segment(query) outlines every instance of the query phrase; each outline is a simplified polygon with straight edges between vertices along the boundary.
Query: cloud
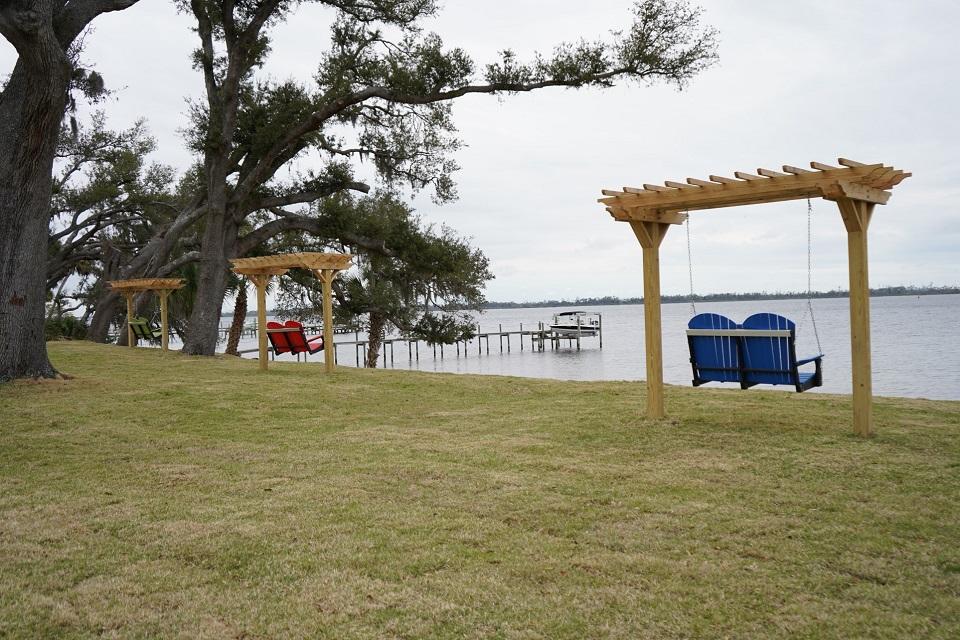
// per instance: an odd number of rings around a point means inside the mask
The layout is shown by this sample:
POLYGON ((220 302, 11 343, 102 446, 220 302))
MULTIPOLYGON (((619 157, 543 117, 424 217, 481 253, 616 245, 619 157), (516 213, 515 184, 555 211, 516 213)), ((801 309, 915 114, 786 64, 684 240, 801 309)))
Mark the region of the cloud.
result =
MULTIPOLYGON (((619 86, 610 90, 552 90, 498 99, 477 95, 456 103, 455 117, 466 147, 458 154, 460 202, 440 208, 421 196, 414 201, 425 220, 447 223, 485 250, 497 275, 489 296, 496 299, 641 294, 640 248, 626 224, 614 222, 596 201, 603 189, 791 164, 801 166, 812 160, 831 162, 840 156, 895 165, 916 174, 897 188, 889 205, 878 208, 871 231, 871 275, 875 284, 956 283, 960 249, 957 234, 960 121, 955 112, 960 96, 954 64, 960 57, 960 41, 952 32, 960 20, 960 5, 953 3, 881 3, 870 0, 815 0, 803 5, 714 0, 706 4, 705 20, 721 29, 720 65, 703 73, 681 92, 665 87, 619 86)), ((185 124, 185 98, 200 96, 201 81, 188 62, 196 41, 188 19, 167 3, 145 3, 99 19, 84 54, 120 92, 107 106, 113 126, 124 126, 143 115, 160 143, 160 160, 185 168, 190 160, 176 131, 185 124)), ((699 291, 796 289, 805 285, 806 207, 803 201, 696 213, 693 227, 695 283, 699 291)), ((526 57, 564 40, 594 39, 628 23, 630 0, 556 1, 547 10, 536 0, 450 4, 428 25, 452 45, 464 47, 481 65, 508 47, 526 57)), ((267 72, 275 78, 309 80, 327 44, 330 13, 312 5, 303 5, 275 32, 267 72)), ((832 202, 814 202, 814 286, 846 286, 846 240, 839 214, 832 202)), ((689 286, 684 229, 672 228, 662 249, 663 291, 682 292, 689 286)), ((13 68, 14 51, 0 43, 0 75, 13 68)))

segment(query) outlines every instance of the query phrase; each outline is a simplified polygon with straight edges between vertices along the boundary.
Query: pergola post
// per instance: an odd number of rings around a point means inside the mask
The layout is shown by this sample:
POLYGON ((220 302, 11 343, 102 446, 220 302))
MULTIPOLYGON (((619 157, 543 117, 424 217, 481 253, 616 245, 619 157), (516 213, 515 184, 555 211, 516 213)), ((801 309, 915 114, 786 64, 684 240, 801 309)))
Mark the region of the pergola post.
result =
POLYGON ((124 291, 124 296, 126 300, 127 335, 128 339, 128 348, 134 348, 136 344, 136 340, 130 322, 133 317, 134 309, 133 298, 135 294, 133 291, 124 291))
POLYGON ((873 203, 847 198, 837 198, 837 202, 847 231, 849 272, 849 296, 851 343, 853 423, 855 433, 860 436, 872 435, 872 380, 870 326, 870 296, 868 270, 868 252, 867 233, 874 207, 873 203))
POLYGON ((321 280, 323 293, 323 333, 324 347, 325 369, 328 373, 333 372, 335 368, 334 347, 333 315, 332 306, 332 283, 337 273, 336 269, 323 269, 316 272, 317 277, 321 280))
POLYGON ((262 371, 268 371, 268 360, 266 306, 266 289, 271 277, 271 274, 250 274, 249 277, 256 287, 257 293, 257 324, 258 346, 259 369, 262 371))
POLYGON ((651 418, 661 418, 665 417, 662 357, 662 336, 659 249, 669 225, 661 222, 631 221, 630 224, 642 247, 643 261, 645 341, 647 388, 647 416, 651 418))
POLYGON ((160 303, 161 319, 161 328, 162 332, 161 341, 161 349, 168 352, 169 338, 168 307, 168 297, 172 291, 163 289, 158 291, 158 294, 160 303))

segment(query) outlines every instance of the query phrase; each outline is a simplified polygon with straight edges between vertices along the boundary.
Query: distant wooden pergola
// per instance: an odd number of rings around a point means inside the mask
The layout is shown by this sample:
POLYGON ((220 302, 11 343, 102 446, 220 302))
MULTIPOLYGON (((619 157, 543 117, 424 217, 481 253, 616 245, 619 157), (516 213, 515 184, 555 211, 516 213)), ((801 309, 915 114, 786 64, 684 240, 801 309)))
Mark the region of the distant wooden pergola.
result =
POLYGON ((891 189, 912 174, 881 164, 867 164, 839 158, 840 168, 811 161, 809 170, 785 165, 780 172, 761 168, 754 174, 735 171, 734 178, 712 175, 706 180, 689 178, 684 182, 665 181, 664 185, 644 184, 642 188, 625 187, 621 190, 602 190, 604 197, 598 200, 617 221, 629 222, 643 249, 643 267, 647 385, 647 415, 656 418, 664 416, 662 353, 659 249, 669 225, 682 224, 688 211, 820 197, 837 202, 847 233, 848 245, 853 396, 853 426, 856 434, 866 436, 872 434, 872 376, 871 365, 867 231, 875 205, 888 203, 891 189))
POLYGON ((168 351, 169 333, 167 298, 172 292, 185 286, 185 281, 178 278, 146 278, 142 279, 117 280, 108 282, 111 288, 121 293, 126 298, 127 314, 127 325, 128 347, 134 347, 136 342, 133 331, 130 325, 130 321, 133 316, 133 299, 136 294, 148 291, 156 291, 159 297, 161 310, 161 347, 163 351, 168 351))
POLYGON ((300 252, 280 255, 232 259, 234 273, 249 277, 254 283, 257 289, 259 365, 261 370, 268 370, 266 321, 266 288, 271 277, 282 275, 292 268, 301 268, 309 270, 320 280, 323 286, 323 337, 326 372, 331 372, 335 369, 332 299, 332 283, 338 272, 349 268, 352 258, 351 254, 313 252, 300 252))

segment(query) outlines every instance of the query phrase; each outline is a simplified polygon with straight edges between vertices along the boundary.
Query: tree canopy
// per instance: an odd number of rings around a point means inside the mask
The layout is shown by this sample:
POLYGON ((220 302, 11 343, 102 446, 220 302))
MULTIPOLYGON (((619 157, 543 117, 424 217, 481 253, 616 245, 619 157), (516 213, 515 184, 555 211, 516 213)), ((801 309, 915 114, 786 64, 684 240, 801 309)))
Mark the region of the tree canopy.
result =
POLYGON ((457 168, 453 154, 459 146, 451 112, 452 101, 472 93, 510 94, 552 87, 608 87, 619 79, 649 82, 660 80, 681 86, 715 59, 715 33, 699 24, 699 9, 664 0, 643 0, 634 6, 635 19, 627 31, 613 33, 610 42, 560 43, 550 55, 538 55, 524 64, 510 51, 502 52, 500 59, 480 67, 460 48, 446 46, 439 35, 423 31, 420 24, 439 10, 435 2, 424 0, 319 0, 334 13, 329 49, 319 58, 314 87, 290 81, 278 82, 257 73, 269 53, 269 30, 289 13, 293 3, 275 0, 225 5, 211 0, 180 1, 180 7, 194 16, 199 43, 193 62, 205 79, 205 100, 193 103, 190 145, 202 160, 206 199, 197 295, 185 348, 188 353, 213 353, 216 343, 220 309, 226 287, 227 259, 243 255, 239 230, 248 216, 267 213, 267 222, 251 232, 256 239, 268 235, 262 228, 281 230, 314 226, 308 216, 295 216, 282 208, 312 202, 348 190, 367 191, 370 187, 353 179, 354 162, 371 158, 381 184, 390 189, 404 183, 414 191, 430 187, 438 203, 456 197, 452 174, 457 168), (308 153, 320 163, 317 169, 281 179, 292 160, 308 153))
MULTIPOLYGON (((389 331, 434 343, 449 343, 471 337, 474 327, 471 311, 480 311, 485 301, 484 286, 492 277, 487 257, 448 227, 437 228, 423 223, 408 205, 389 192, 358 198, 345 194, 327 199, 318 205, 317 217, 323 219, 328 227, 338 229, 341 237, 365 237, 370 245, 379 245, 379 250, 368 250, 345 242, 334 244, 333 249, 357 253, 357 268, 334 283, 339 316, 348 323, 365 326, 369 337, 367 364, 375 367, 381 342, 389 331)), ((281 314, 302 319, 318 317, 322 290, 314 277, 283 279, 278 300, 281 314)), ((292 243, 290 238, 283 243, 288 250, 320 250, 313 238, 300 234, 292 243)))

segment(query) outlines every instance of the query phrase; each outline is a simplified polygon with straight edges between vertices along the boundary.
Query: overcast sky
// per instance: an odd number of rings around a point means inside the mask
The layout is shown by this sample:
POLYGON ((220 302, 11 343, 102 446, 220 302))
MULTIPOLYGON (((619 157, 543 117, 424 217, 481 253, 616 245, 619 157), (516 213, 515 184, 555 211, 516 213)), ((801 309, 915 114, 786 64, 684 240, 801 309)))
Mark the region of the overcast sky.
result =
MULTIPOLYGON (((460 200, 439 208, 422 195, 414 201, 424 219, 451 226, 487 253, 496 277, 487 289, 490 300, 534 300, 607 295, 642 296, 641 249, 627 224, 614 222, 596 201, 602 189, 768 168, 819 161, 833 164, 838 157, 891 164, 915 174, 896 188, 889 205, 877 208, 870 231, 871 285, 960 284, 960 112, 960 45, 955 31, 960 24, 960 3, 948 0, 809 0, 803 3, 703 0, 704 20, 720 31, 719 64, 699 76, 682 93, 667 87, 620 86, 609 90, 551 90, 509 97, 471 96, 456 103, 455 118, 466 146, 457 156, 460 200)), ((191 162, 177 131, 185 125, 186 99, 201 95, 201 79, 187 59, 196 42, 187 16, 177 14, 168 0, 143 0, 131 9, 97 19, 84 55, 119 92, 106 106, 111 127, 121 128, 144 116, 160 147, 155 159, 183 169, 191 162)), ((693 213, 691 227, 696 292, 803 290, 806 286, 806 202, 793 202, 693 213)), ((447 1, 441 15, 427 25, 449 44, 465 48, 480 66, 508 47, 525 57, 565 40, 594 39, 630 23, 629 0, 447 1)), ((268 72, 276 78, 309 80, 328 41, 330 13, 305 5, 274 32, 268 72)), ((845 232, 835 204, 814 200, 814 288, 847 287, 845 232)), ((685 229, 675 226, 666 237, 661 258, 664 293, 685 293, 688 287, 685 229)), ((12 47, 0 39, 0 74, 10 73, 16 56, 12 47)))

